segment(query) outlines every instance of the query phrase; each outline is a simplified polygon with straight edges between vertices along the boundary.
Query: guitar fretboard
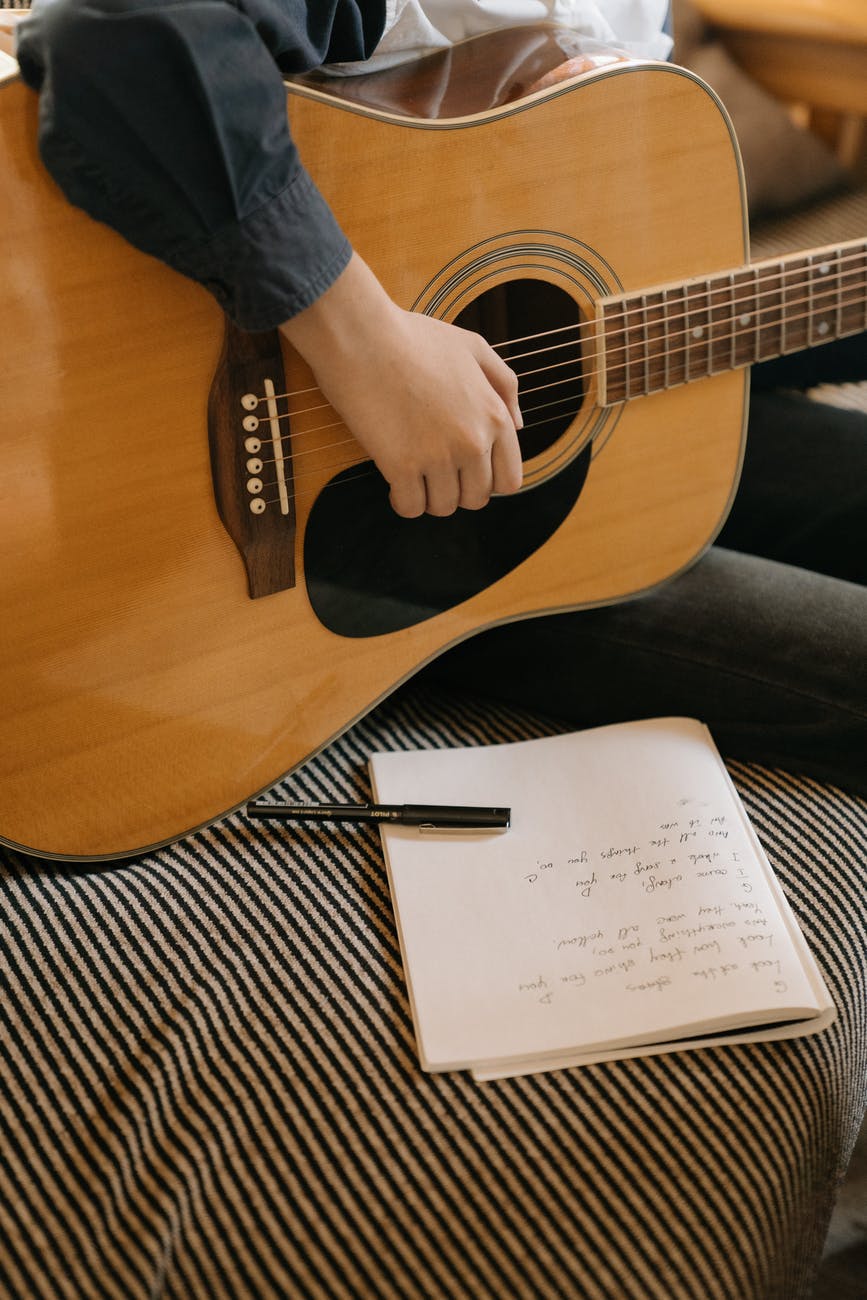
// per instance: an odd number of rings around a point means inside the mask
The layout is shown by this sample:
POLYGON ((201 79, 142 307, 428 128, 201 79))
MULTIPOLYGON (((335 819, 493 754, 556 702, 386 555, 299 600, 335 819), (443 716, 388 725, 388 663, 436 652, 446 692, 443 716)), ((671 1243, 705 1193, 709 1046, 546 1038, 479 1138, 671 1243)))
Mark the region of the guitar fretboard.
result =
POLYGON ((753 264, 707 277, 600 300, 599 345, 605 361, 600 369, 600 404, 611 405, 867 330, 867 239, 863 239, 753 264))

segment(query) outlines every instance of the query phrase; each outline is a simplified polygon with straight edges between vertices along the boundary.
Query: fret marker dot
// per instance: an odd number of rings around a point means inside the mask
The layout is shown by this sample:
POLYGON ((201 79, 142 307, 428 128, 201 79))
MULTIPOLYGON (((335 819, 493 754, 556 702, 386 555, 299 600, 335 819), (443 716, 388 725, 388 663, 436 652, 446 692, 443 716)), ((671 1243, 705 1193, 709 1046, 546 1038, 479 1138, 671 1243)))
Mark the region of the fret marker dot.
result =
POLYGON ((702 338, 704 333, 704 328, 701 326, 697 326, 692 330, 693 336, 697 339, 702 338))
POLYGON ((817 328, 817 332, 821 335, 827 334, 829 330, 829 324, 825 321, 823 321, 818 324, 817 328))
POLYGON ((830 267, 828 263, 822 263, 819 267, 820 274, 825 275, 829 273, 830 267))
POLYGON ((746 326, 750 323, 751 319, 751 315, 747 313, 743 313, 739 318, 741 326, 746 326))

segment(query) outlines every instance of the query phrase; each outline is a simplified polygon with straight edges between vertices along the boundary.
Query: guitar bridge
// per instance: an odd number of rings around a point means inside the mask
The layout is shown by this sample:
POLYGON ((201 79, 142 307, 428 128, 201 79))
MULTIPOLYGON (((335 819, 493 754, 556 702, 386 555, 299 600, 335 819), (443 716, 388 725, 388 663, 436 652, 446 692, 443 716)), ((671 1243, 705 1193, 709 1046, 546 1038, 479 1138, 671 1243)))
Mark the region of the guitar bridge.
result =
POLYGON ((277 331, 244 332, 226 318, 224 344, 208 399, 208 430, 215 500, 220 517, 245 565, 250 598, 256 598, 294 587, 296 518, 289 414, 279 410, 286 388, 280 340, 277 331))

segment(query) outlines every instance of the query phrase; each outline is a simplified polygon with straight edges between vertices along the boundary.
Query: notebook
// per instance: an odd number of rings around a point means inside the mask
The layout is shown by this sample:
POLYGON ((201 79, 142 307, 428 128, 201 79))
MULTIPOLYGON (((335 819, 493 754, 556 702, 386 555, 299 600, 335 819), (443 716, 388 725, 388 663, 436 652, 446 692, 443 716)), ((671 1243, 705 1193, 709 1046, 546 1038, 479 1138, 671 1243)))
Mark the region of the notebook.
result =
POLYGON ((381 833, 421 1066, 426 1071, 469 1069, 479 1081, 632 1056, 808 1034, 824 1029, 835 1017, 833 1001, 705 725, 691 718, 644 720, 509 744, 373 754, 369 763, 376 798, 383 803, 510 805, 512 827, 505 833, 423 832, 411 827, 382 826, 381 833))

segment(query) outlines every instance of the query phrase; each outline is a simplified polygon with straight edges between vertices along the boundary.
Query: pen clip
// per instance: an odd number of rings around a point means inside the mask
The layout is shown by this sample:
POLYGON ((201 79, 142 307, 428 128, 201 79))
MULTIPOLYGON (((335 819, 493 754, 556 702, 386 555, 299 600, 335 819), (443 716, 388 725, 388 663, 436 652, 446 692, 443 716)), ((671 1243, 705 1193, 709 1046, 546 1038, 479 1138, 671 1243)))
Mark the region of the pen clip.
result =
POLYGON ((505 833, 509 828, 509 822, 501 825, 439 825, 428 823, 417 824, 414 828, 424 835, 446 835, 450 837, 470 835, 474 836, 495 834, 497 835, 505 833))

